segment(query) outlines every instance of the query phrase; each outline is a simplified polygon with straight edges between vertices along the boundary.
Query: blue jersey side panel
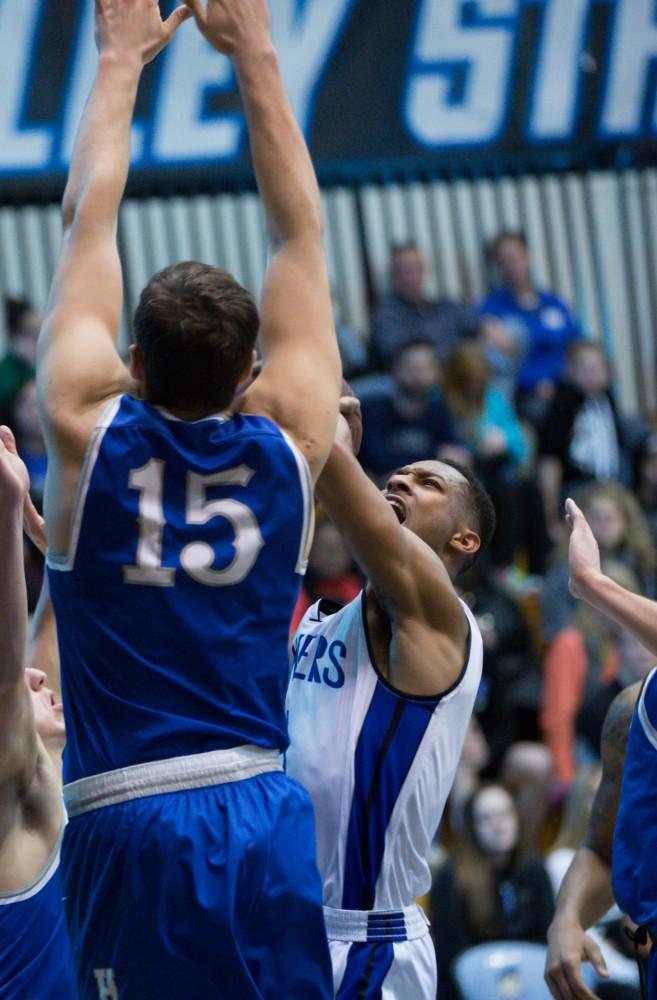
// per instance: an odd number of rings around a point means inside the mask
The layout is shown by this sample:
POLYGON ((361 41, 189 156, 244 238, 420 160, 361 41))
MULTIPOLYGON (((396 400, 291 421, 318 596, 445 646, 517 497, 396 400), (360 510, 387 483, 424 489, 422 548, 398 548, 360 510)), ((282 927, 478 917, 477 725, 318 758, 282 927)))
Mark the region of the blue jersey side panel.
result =
POLYGON ((632 719, 626 751, 621 793, 614 838, 612 873, 612 884, 614 895, 620 907, 636 923, 657 926, 657 810, 657 727, 657 672, 653 670, 646 682, 632 719))
POLYGON ((309 497, 304 485, 305 467, 276 426, 264 418, 238 414, 229 420, 177 421, 145 403, 125 395, 108 427, 98 433, 89 450, 93 465, 82 486, 68 566, 59 569, 52 561, 49 573, 58 626, 67 727, 65 781, 129 765, 249 743, 283 749, 287 743, 284 703, 288 666, 288 630, 299 587, 300 554, 307 525, 309 497), (161 478, 160 508, 144 485, 145 466, 161 478), (155 566, 153 582, 134 582, 134 566, 155 566), (231 581, 219 573, 237 565, 242 577, 231 581))
POLYGON ((5 1000, 75 1000, 77 993, 68 937, 65 925, 59 869, 57 868, 42 888, 35 894, 15 902, 0 902, 0 999, 5 1000))

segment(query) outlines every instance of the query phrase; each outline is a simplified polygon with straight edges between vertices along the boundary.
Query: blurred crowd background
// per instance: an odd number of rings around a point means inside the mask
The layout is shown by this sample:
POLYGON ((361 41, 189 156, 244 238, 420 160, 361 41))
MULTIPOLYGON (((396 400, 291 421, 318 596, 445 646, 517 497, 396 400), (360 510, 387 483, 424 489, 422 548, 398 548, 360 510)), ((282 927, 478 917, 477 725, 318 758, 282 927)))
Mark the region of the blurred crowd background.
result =
MULTIPOLYGON (((305 121, 325 184, 326 244, 344 373, 362 402, 364 434, 360 460, 375 482, 412 460, 442 455, 466 463, 479 474, 495 503, 499 527, 487 557, 458 582, 485 638, 484 676, 448 811, 434 847, 435 886, 426 902, 438 953, 441 1000, 467 995, 464 957, 473 946, 509 939, 544 944, 560 881, 583 834, 600 770, 600 733, 606 710, 619 690, 645 676, 654 663, 638 643, 569 595, 563 499, 576 497, 600 545, 606 573, 631 590, 657 598, 657 372, 654 325, 657 314, 657 170, 646 144, 654 110, 654 82, 647 69, 657 50, 655 4, 629 1, 521 4, 518 0, 412 0, 396 15, 389 2, 318 0, 326 16, 335 7, 335 59, 313 108, 323 130, 305 121), (443 101, 451 116, 487 94, 476 72, 484 48, 459 56, 438 51, 445 40, 493 30, 531 39, 554 59, 560 31, 580 42, 568 71, 584 95, 566 133, 521 142, 516 132, 530 90, 529 56, 519 61, 507 99, 512 113, 509 135, 501 138, 491 117, 490 159, 482 133, 464 134, 450 161, 441 158, 443 137, 428 108, 424 137, 411 154, 399 140, 401 98, 372 95, 372 121, 348 110, 343 118, 323 96, 332 86, 346 101, 345 66, 378 79, 386 67, 374 64, 403 29, 417 50, 435 45, 423 71, 447 58, 452 88, 443 101), (384 151, 362 163, 350 151, 369 126, 399 145, 398 159, 384 151), (606 109, 608 132, 595 131, 590 115, 611 87, 618 103, 606 109), (472 92, 457 74, 470 61, 472 92), (634 54, 617 54, 619 36, 634 54)), ((53 153, 40 172, 5 142, 6 163, 0 150, 0 419, 10 424, 30 473, 35 502, 40 505, 47 466, 35 391, 36 341, 61 234, 56 197, 60 193, 64 161, 53 153)), ((121 214, 119 237, 127 293, 120 347, 128 350, 131 311, 143 284, 155 270, 177 260, 196 258, 225 267, 257 293, 266 262, 266 232, 256 195, 206 151, 196 176, 141 171, 121 214)), ((319 596, 347 603, 363 582, 339 534, 320 512, 308 572, 295 618, 319 596)), ((595 987, 601 997, 638 997, 638 975, 624 943, 621 913, 612 910, 595 933, 604 946, 612 981, 595 987)), ((53 108, 42 66, 23 82, 36 129, 53 108)), ((519 973, 512 965, 499 968, 495 988, 480 996, 525 997, 519 973)), ((0 94, 0 131, 27 140, 30 124, 10 124, 15 93, 0 94)), ((25 0, 15 29, 33 56, 41 36, 27 16, 39 6, 25 0)), ((43 570, 39 554, 26 542, 25 556, 30 605, 36 602, 43 570)), ((18 74, 18 48, 0 31, 0 54, 18 74)), ((423 106, 419 99, 407 112, 406 143, 423 106)), ((536 86, 546 88, 545 75, 553 64, 538 61, 536 86)), ((79 26, 88 15, 84 3, 70 0, 79 26)), ((63 8, 51 0, 43 6, 47 20, 63 8)), ((204 90, 202 119, 208 122, 212 102, 204 90)), ((319 17, 314 0, 297 17, 319 17)), ((283 3, 271 7, 282 24, 283 3)), ((10 2, 0 0, 0 23, 10 2)))

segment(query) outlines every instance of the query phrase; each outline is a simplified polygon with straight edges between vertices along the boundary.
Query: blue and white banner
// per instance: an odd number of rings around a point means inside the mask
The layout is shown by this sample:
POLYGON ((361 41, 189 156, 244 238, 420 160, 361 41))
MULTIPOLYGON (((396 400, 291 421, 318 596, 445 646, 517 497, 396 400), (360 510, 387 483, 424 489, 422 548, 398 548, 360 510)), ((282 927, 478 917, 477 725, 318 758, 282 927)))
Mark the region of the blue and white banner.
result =
MULTIPOLYGON (((309 141, 320 175, 327 179, 424 175, 441 171, 491 172, 556 169, 569 166, 645 162, 654 156, 657 127, 657 0, 271 0, 275 41, 295 111, 309 141)), ((0 200, 60 194, 78 123, 94 75, 93 0, 0 0, 0 200)), ((133 133, 132 191, 214 188, 248 182, 249 166, 246 129, 230 62, 213 51, 190 22, 143 77, 133 133)))

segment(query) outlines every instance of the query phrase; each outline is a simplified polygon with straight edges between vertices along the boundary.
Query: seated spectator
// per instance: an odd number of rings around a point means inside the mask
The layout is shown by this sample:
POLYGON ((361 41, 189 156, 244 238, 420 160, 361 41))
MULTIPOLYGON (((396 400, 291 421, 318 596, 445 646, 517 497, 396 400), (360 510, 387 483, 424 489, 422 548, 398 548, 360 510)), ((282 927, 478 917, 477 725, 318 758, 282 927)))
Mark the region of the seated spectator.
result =
POLYGON ((363 587, 363 579, 355 570, 353 559, 341 534, 332 522, 321 511, 309 557, 308 567, 293 619, 291 630, 293 633, 305 612, 315 601, 325 598, 342 605, 349 603, 356 597, 363 587))
POLYGON ((25 464, 30 478, 30 493, 37 507, 41 510, 47 467, 47 455, 38 412, 36 381, 31 377, 18 388, 8 405, 8 421, 14 432, 19 453, 25 464))
MULTIPOLYGON (((603 722, 608 708, 620 690, 644 677, 654 664, 654 660, 637 642, 624 634, 614 623, 585 604, 580 602, 573 616, 572 623, 557 633, 548 651, 545 661, 540 720, 546 743, 551 751, 555 776, 560 786, 565 789, 572 783, 579 763, 597 762, 603 722)), ((604 565, 606 574, 623 588, 635 593, 639 590, 638 579, 621 563, 606 561, 604 565)))
POLYGON ((31 305, 27 299, 5 297, 6 320, 9 338, 8 351, 0 362, 0 420, 6 422, 8 418, 7 411, 9 401, 24 382, 34 377, 35 371, 37 338, 41 322, 41 315, 31 305))
MULTIPOLYGON (((577 501, 584 511, 600 548, 602 557, 620 562, 636 574, 642 593, 650 598, 656 595, 657 550, 652 539, 648 522, 634 496, 619 483, 592 483, 575 494, 577 501)), ((543 637, 549 643, 559 630, 569 624, 577 603, 570 593, 568 584, 569 574, 567 552, 569 539, 565 538, 560 543, 556 551, 553 565, 544 578, 541 599, 543 637)))
POLYGON ((389 389, 362 399, 363 437, 359 458, 364 468, 379 479, 389 472, 423 458, 433 457, 442 445, 456 443, 453 427, 444 403, 440 400, 437 387, 439 372, 437 359, 432 345, 425 341, 412 341, 398 350, 392 366, 392 382, 389 389))
POLYGON ((501 785, 487 785, 478 789, 466 805, 464 813, 464 829, 453 845, 451 856, 438 871, 431 893, 430 912, 438 962, 439 1000, 455 1000, 457 994, 451 978, 452 965, 457 956, 467 948, 479 943, 508 940, 523 940, 543 943, 554 911, 554 905, 550 880, 539 856, 521 854, 518 847, 521 833, 517 810, 509 793, 501 785))
POLYGON ((378 302, 372 314, 371 349, 375 365, 388 369, 400 347, 411 341, 422 339, 432 343, 439 359, 445 358, 463 338, 478 336, 479 323, 475 310, 467 305, 444 299, 432 301, 425 297, 425 264, 416 243, 409 242, 391 247, 391 292, 378 302))
POLYGON ((491 244, 487 253, 498 271, 500 287, 489 293, 479 306, 479 314, 488 321, 484 332, 488 357, 496 378, 510 399, 515 395, 520 415, 536 425, 540 422, 563 369, 566 349, 569 343, 582 335, 571 309, 553 292, 536 288, 532 277, 527 241, 523 232, 502 231, 491 244))
POLYGON ((580 341, 569 347, 564 378, 559 384, 549 407, 539 435, 539 474, 548 526, 555 541, 563 531, 562 500, 578 486, 591 480, 605 481, 618 479, 622 464, 623 434, 610 387, 610 374, 608 364, 600 346, 592 341, 580 341))
POLYGON ((541 496, 535 476, 527 468, 530 452, 526 438, 511 404, 501 391, 492 385, 489 365, 480 346, 473 342, 459 346, 444 363, 442 378, 442 396, 450 415, 456 435, 471 451, 477 471, 493 501, 497 516, 496 530, 490 549, 493 565, 497 568, 510 568, 521 548, 526 552, 529 573, 540 577, 544 573, 550 542, 547 532, 541 496))
POLYGON ((333 312, 339 351, 342 363, 344 377, 349 380, 366 372, 368 367, 368 351, 362 339, 342 320, 342 305, 335 293, 332 293, 333 312))

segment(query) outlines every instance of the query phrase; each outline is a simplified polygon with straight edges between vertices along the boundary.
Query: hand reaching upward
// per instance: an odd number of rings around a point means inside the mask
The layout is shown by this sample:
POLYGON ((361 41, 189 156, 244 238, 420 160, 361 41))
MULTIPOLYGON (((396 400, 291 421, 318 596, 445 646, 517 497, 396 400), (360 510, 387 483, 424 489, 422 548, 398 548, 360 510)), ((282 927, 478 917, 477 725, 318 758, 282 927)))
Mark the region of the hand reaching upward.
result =
POLYGON ((183 0, 194 15, 198 27, 215 49, 227 55, 232 55, 244 47, 261 50, 271 44, 269 7, 267 0, 208 0, 206 5, 200 0, 183 0))
POLYGON ((28 494, 30 482, 26 466, 17 454, 14 436, 9 427, 2 425, 0 429, 0 486, 3 496, 3 502, 22 502, 28 494))
POLYGON ((571 530, 569 549, 569 558, 570 578, 569 585, 572 595, 578 598, 584 597, 586 584, 589 577, 601 574, 600 554, 598 544, 584 515, 573 499, 567 499, 566 504, 566 521, 571 530))
POLYGON ((178 27, 191 16, 191 10, 182 5, 175 9, 166 20, 162 20, 157 0, 96 0, 96 42, 100 55, 110 53, 125 57, 133 55, 145 65, 153 60, 171 40, 178 27))

